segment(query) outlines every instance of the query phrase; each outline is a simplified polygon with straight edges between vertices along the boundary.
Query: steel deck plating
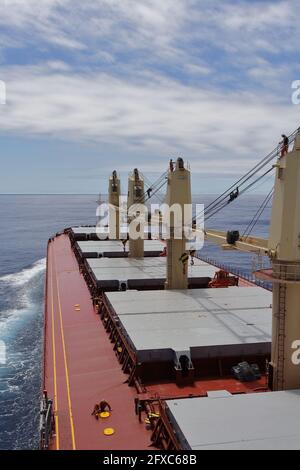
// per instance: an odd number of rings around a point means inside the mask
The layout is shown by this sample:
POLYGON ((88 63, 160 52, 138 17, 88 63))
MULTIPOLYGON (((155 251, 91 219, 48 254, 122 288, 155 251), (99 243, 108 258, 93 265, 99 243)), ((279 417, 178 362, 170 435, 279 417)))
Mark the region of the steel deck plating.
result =
MULTIPOLYGON (((162 365, 163 380, 150 381, 156 376, 146 375, 149 385, 131 387, 125 382, 127 375, 115 345, 111 344, 111 335, 96 313, 88 287, 72 248, 72 236, 66 233, 51 239, 48 248, 46 307, 45 325, 44 386, 54 403, 56 432, 51 443, 51 449, 145 449, 154 442, 144 423, 139 421, 135 414, 134 399, 156 401, 160 397, 164 399, 204 395, 209 390, 227 389, 234 393, 251 392, 257 388, 266 386, 264 380, 249 384, 244 384, 220 374, 210 365, 204 378, 183 387, 175 383, 172 372, 168 378, 162 365), (109 400, 114 408, 108 423, 97 422, 90 414, 94 404, 103 398, 109 400), (115 429, 115 434, 109 437, 103 435, 103 426, 109 425, 115 429)), ((118 318, 125 321, 142 322, 149 316, 147 332, 143 322, 135 333, 138 339, 157 342, 164 348, 169 340, 178 340, 174 347, 185 345, 182 341, 189 327, 193 328, 197 309, 200 322, 211 321, 206 318, 208 306, 215 304, 214 311, 219 322, 224 316, 222 310, 229 310, 231 319, 237 315, 243 324, 244 310, 250 297, 261 313, 269 306, 265 296, 270 294, 262 289, 247 287, 248 297, 239 294, 238 288, 203 291, 201 301, 196 291, 174 292, 157 291, 145 293, 145 303, 141 304, 140 292, 134 291, 106 295, 127 295, 123 310, 118 318), (169 319, 168 330, 159 338, 159 323, 157 319, 164 320, 169 319), (182 338, 173 334, 178 326, 181 330, 182 338), (180 316, 187 329, 182 328, 178 322, 180 316), (169 317, 173 313, 176 317, 176 323, 169 317), (223 304, 218 296, 224 299, 223 304), (177 300, 173 294, 178 294, 177 300)), ((165 274, 166 258, 149 258, 144 260, 110 259, 92 260, 92 264, 101 260, 105 279, 109 273, 120 279, 120 264, 125 269, 134 269, 140 276, 142 272, 149 277, 148 271, 153 269, 165 274)), ((195 265, 191 269, 212 277, 217 268, 195 259, 195 265)), ((246 336, 253 333, 249 324, 245 326, 246 336)), ((191 337, 198 339, 197 334, 191 337)))
POLYGON ((192 359, 200 359, 213 357, 246 356, 259 354, 264 355, 270 354, 272 314, 271 310, 272 294, 258 287, 232 287, 227 289, 196 289, 185 291, 174 291, 136 292, 132 291, 107 293, 106 296, 113 312, 117 315, 124 329, 125 334, 136 352, 138 360, 142 362, 165 361, 171 360, 174 356, 174 352, 189 351, 192 359))
MULTIPOLYGON (((105 254, 112 253, 124 253, 124 247, 122 242, 118 240, 112 240, 102 241, 78 241, 77 245, 83 257, 89 257, 94 254, 97 257, 105 256, 105 254)), ((144 240, 144 252, 156 252, 157 254, 161 253, 164 248, 164 243, 159 240, 144 240)), ((125 247, 125 253, 129 253, 129 241, 125 247)))
MULTIPOLYGON (((166 277, 166 257, 149 257, 151 258, 137 259, 122 258, 114 259, 109 259, 105 258, 97 259, 91 259, 87 260, 88 267, 95 277, 97 281, 110 281, 114 280, 127 281, 131 279, 160 279, 166 277)), ((189 266, 189 277, 213 277, 215 273, 218 269, 196 258, 194 266, 189 266)))
POLYGON ((294 391, 249 394, 241 395, 231 395, 224 392, 218 395, 213 394, 207 398, 196 398, 166 401, 168 416, 176 433, 180 440, 182 448, 197 450, 298 450, 300 446, 300 390, 294 391))

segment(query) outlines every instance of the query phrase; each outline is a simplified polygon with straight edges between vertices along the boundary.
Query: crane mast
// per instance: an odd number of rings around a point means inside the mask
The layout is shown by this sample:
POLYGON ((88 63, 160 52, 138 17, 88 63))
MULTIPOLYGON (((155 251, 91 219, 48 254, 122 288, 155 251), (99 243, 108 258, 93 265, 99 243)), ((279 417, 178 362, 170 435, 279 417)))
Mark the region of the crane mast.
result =
POLYGON ((127 202, 128 208, 129 236, 129 257, 138 258, 144 258, 144 239, 145 215, 143 207, 145 197, 144 196, 144 181, 136 167, 128 179, 128 198, 127 202), (138 232, 141 236, 136 236, 138 232))
POLYGON ((293 150, 282 157, 277 161, 276 168, 275 186, 273 200, 269 239, 267 240, 255 237, 241 237, 233 244, 227 243, 227 233, 210 229, 205 231, 206 238, 220 245, 225 249, 232 249, 269 256, 273 268, 266 270, 260 270, 254 273, 256 277, 273 283, 273 294, 272 351, 270 367, 270 385, 273 390, 283 390, 300 389, 300 131, 299 129, 294 142, 293 150))
POLYGON ((269 274, 273 282, 273 323, 271 368, 273 379, 273 389, 277 390, 300 389, 300 131, 295 140, 293 150, 278 161, 276 172, 275 188, 268 247, 273 256, 271 257, 272 265, 272 270, 269 274))
POLYGON ((117 175, 117 171, 116 173, 115 169, 109 179, 108 195, 109 207, 109 238, 118 240, 120 237, 119 212, 120 208, 119 205, 121 188, 120 187, 120 180, 117 175))
POLYGON ((187 266, 188 256, 186 253, 186 237, 184 231, 184 225, 185 213, 191 205, 192 198, 191 195, 191 188, 190 171, 186 168, 182 158, 178 158, 175 167, 169 170, 166 200, 166 205, 169 209, 169 215, 163 214, 168 232, 167 247, 167 268, 165 289, 187 289, 188 285, 188 271, 187 266), (177 211, 179 209, 180 216, 178 221, 175 214, 177 211), (181 233, 176 234, 177 230, 181 233), (175 211, 174 214, 173 207, 175 211))

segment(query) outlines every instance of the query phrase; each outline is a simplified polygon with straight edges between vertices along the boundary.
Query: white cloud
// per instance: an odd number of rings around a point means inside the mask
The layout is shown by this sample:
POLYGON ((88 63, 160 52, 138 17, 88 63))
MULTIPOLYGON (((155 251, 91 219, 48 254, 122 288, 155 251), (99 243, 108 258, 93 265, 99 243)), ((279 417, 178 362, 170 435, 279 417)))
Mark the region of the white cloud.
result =
MULTIPOLYGON (((76 9, 74 9, 75 4, 69 0, 0 0, 1 13, 0 18, 0 24, 6 28, 11 28, 11 34, 7 33, 13 37, 22 45, 24 37, 18 35, 21 33, 25 34, 25 39, 28 44, 34 42, 37 38, 41 38, 47 42, 59 45, 68 48, 80 49, 84 48, 83 44, 74 37, 71 33, 71 29, 68 29, 68 24, 76 9)), ((76 27, 74 16, 74 24, 72 29, 76 27)))
POLYGON ((28 33, 30 27, 30 34, 41 38, 46 42, 59 44, 64 47, 77 49, 87 47, 90 40, 97 38, 113 38, 115 44, 119 47, 141 48, 158 45, 167 49, 178 32, 183 18, 186 13, 186 8, 180 0, 139 0, 87 0, 83 2, 76 0, 0 0, 1 11, 0 22, 3 26, 13 27, 15 31, 28 33))
POLYGON ((7 82, 7 107, 1 109, 0 131, 13 134, 50 136, 57 138, 102 143, 123 148, 125 153, 138 152, 142 155, 180 153, 191 158, 195 168, 207 171, 234 172, 237 165, 246 167, 276 143, 282 131, 288 132, 298 125, 299 108, 281 98, 291 94, 288 76, 297 79, 298 62, 288 63, 285 57, 286 52, 296 53, 300 38, 300 31, 297 25, 297 0, 265 1, 167 0, 5 0, 0 0, 0 24, 5 32, 3 47, 5 51, 11 47, 31 47, 32 64, 39 63, 41 50, 46 58, 43 64, 19 66, 7 65, 0 70, 0 78, 7 82), (51 45, 57 47, 69 58, 64 61, 53 56, 51 45), (276 62, 264 57, 265 53, 276 56, 276 62), (236 80, 234 92, 231 84, 236 80))
POLYGON ((293 19, 293 8, 292 10, 293 1, 267 2, 262 1, 260 2, 249 2, 248 4, 244 2, 239 5, 235 4, 227 5, 223 3, 222 14, 224 15, 223 22, 226 29, 233 30, 244 30, 249 31, 252 33, 259 33, 269 27, 272 28, 281 28, 283 24, 285 24, 293 19))
POLYGON ((299 111, 296 106, 285 106, 268 97, 239 92, 224 93, 220 91, 184 85, 176 81, 157 76, 152 81, 142 76, 135 80, 122 78, 96 72, 77 74, 66 71, 60 62, 55 68, 52 63, 47 67, 18 67, 6 70, 7 96, 7 105, 1 108, 1 131, 29 135, 45 135, 77 141, 94 142, 122 147, 127 155, 131 151, 140 151, 142 156, 152 154, 166 156, 173 154, 182 154, 191 160, 195 169, 218 172, 216 164, 220 164, 220 171, 233 171, 236 165, 247 167, 252 159, 257 159, 266 151, 277 144, 282 130, 287 132, 297 126, 297 119, 299 111))
POLYGON ((238 2, 231 0, 220 2, 215 0, 98 0, 17 0, 0 0, 1 10, 0 25, 13 29, 11 36, 15 40, 19 35, 19 42, 23 43, 21 33, 25 34, 27 43, 33 43, 38 40, 75 50, 104 45, 103 41, 109 41, 110 53, 125 50, 150 50, 154 56, 176 59, 177 55, 181 60, 184 53, 191 57, 201 51, 201 47, 217 46, 225 51, 259 50, 280 51, 293 47, 299 42, 300 34, 297 24, 297 0, 268 1, 238 2), (197 44, 196 51, 191 46, 193 41, 198 39, 202 44, 197 44))
MULTIPOLYGON (((27 45, 33 46, 33 53, 48 44, 65 49, 72 53, 77 60, 80 54, 81 63, 88 62, 89 57, 95 62, 111 64, 115 62, 128 62, 128 68, 134 63, 138 68, 149 67, 154 64, 159 67, 175 65, 194 75, 198 66, 198 75, 208 74, 210 70, 216 68, 211 63, 214 59, 215 47, 226 55, 219 58, 229 69, 240 66, 241 70, 255 66, 256 54, 265 53, 278 54, 288 51, 297 52, 297 45, 300 40, 300 31, 297 25, 298 0, 264 1, 239 1, 227 0, 223 2, 214 0, 84 0, 0 0, 1 11, 0 24, 6 29, 6 45, 10 42, 22 46, 27 45), (189 68, 193 63, 194 69, 189 68)), ((298 67, 296 62, 291 67, 298 67)))
POLYGON ((187 64, 185 68, 186 68, 187 71, 194 75, 208 75, 212 73, 213 72, 212 68, 209 67, 205 65, 193 64, 187 64))
POLYGON ((57 71, 62 71, 64 72, 71 71, 71 66, 66 63, 62 61, 56 60, 58 61, 48 61, 46 64, 50 71, 54 70, 57 71))

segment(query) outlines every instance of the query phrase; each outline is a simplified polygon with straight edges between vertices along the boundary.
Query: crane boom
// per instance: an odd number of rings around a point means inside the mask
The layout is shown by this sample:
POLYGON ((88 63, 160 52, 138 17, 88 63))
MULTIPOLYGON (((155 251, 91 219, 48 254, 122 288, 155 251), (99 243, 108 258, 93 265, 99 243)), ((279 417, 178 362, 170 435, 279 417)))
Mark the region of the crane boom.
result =
POLYGON ((229 244, 227 241, 227 232, 208 229, 210 230, 204 230, 204 235, 206 239, 212 241, 220 246, 224 249, 230 250, 230 249, 253 253, 260 255, 271 255, 271 254, 268 248, 268 240, 266 239, 255 237, 241 237, 233 244, 229 244))

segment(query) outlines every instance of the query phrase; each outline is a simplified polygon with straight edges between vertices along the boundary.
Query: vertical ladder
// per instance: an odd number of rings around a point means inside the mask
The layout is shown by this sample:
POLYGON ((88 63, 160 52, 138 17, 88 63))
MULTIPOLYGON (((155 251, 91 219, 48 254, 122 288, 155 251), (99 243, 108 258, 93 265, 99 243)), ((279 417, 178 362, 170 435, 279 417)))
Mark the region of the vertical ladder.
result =
MULTIPOLYGON (((280 391, 284 389, 284 373, 285 353, 286 323, 286 294, 287 286, 283 283, 279 283, 279 308, 278 319, 277 342, 277 360, 276 383, 276 390, 280 391)), ((284 275, 286 273, 280 273, 284 275)))
POLYGON ((168 280, 172 285, 173 281, 172 269, 173 249, 174 231, 174 227, 170 227, 170 234, 169 232, 170 239, 168 244, 167 245, 167 263, 168 267, 167 278, 168 280))

